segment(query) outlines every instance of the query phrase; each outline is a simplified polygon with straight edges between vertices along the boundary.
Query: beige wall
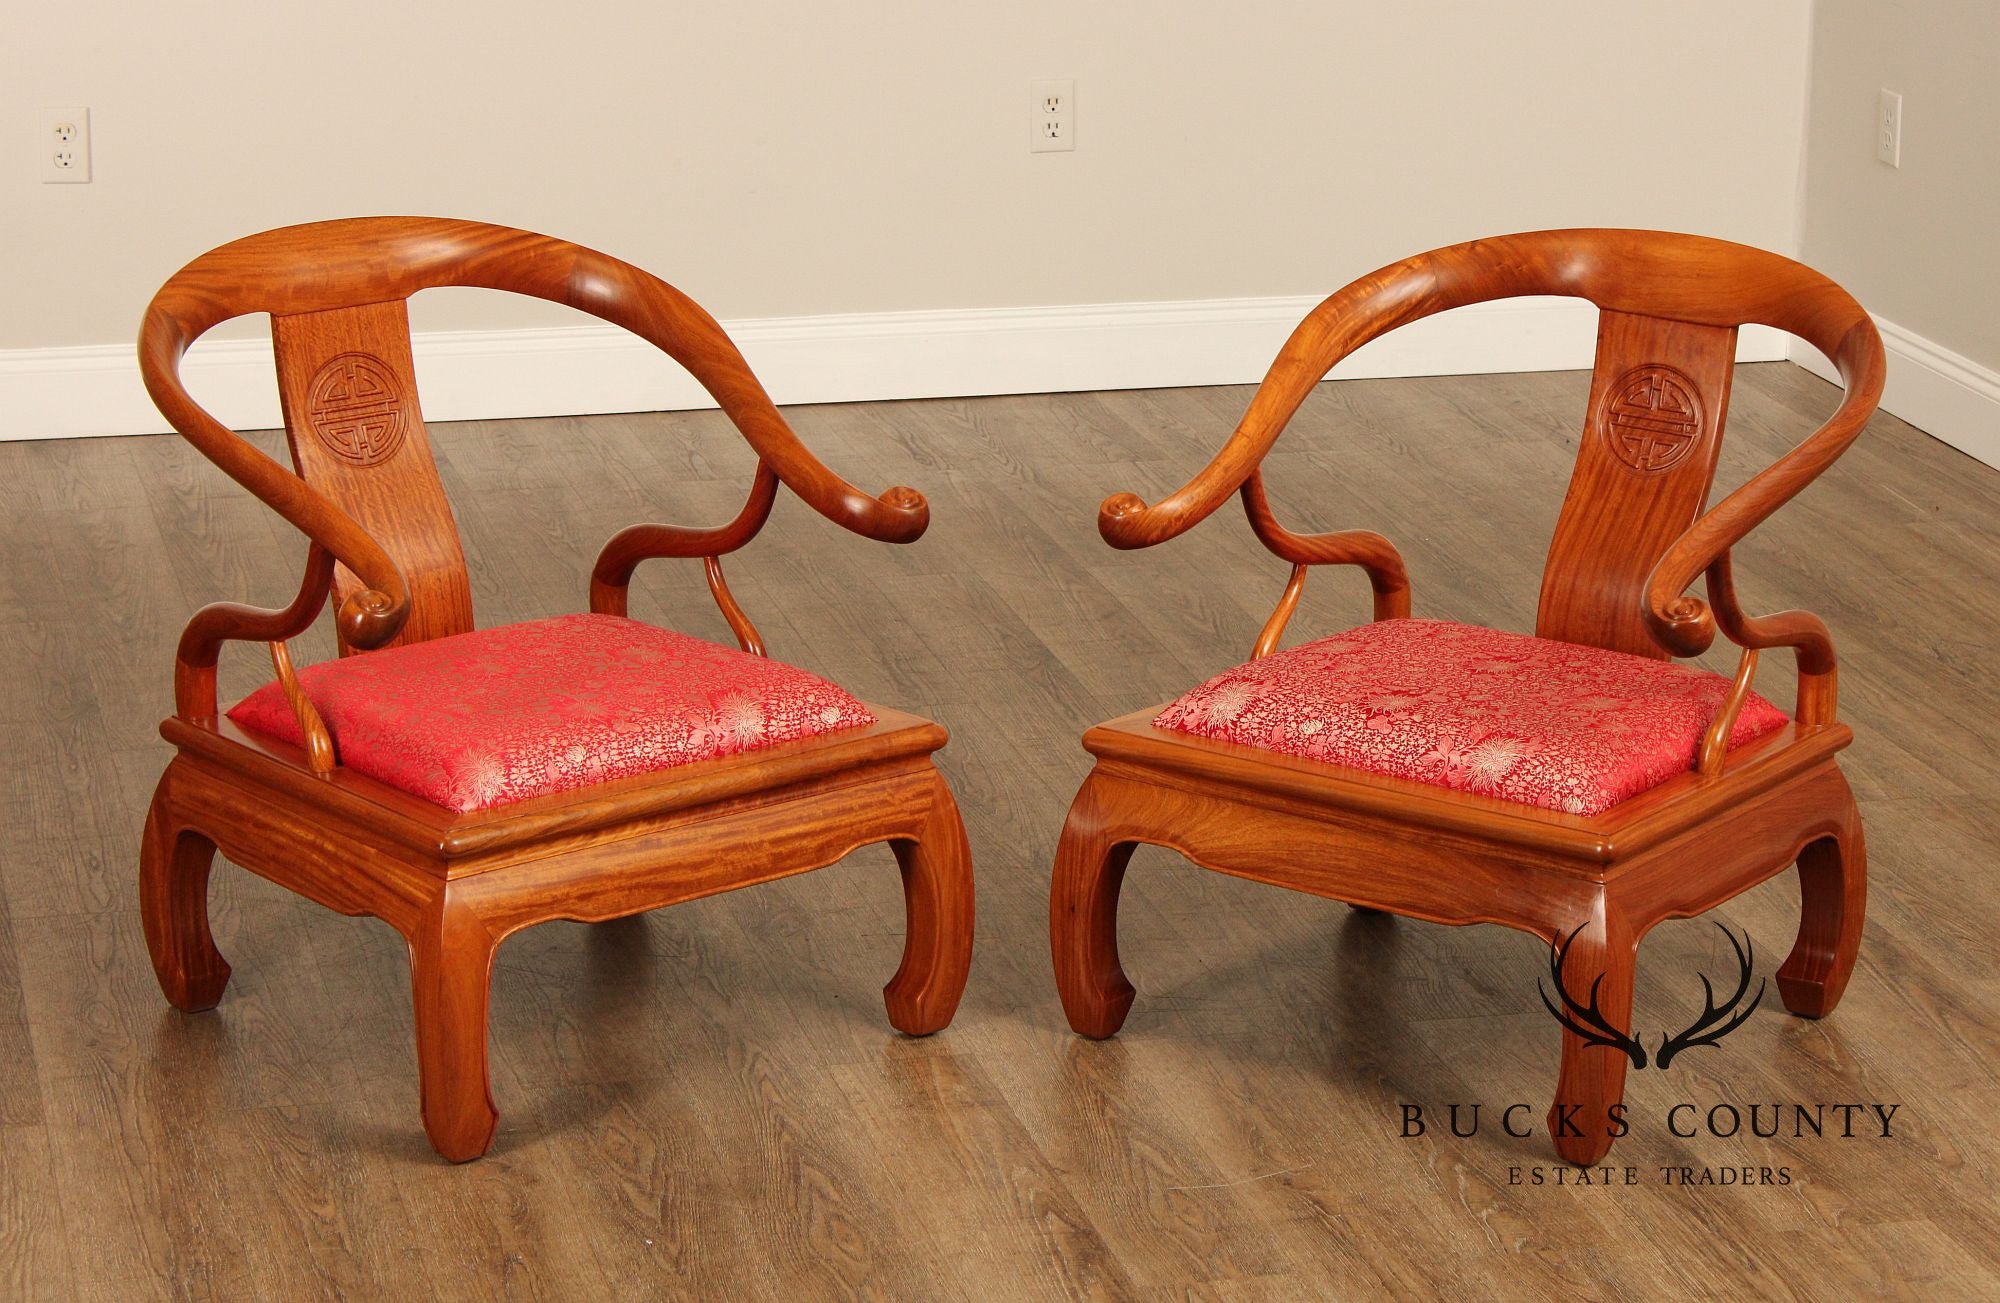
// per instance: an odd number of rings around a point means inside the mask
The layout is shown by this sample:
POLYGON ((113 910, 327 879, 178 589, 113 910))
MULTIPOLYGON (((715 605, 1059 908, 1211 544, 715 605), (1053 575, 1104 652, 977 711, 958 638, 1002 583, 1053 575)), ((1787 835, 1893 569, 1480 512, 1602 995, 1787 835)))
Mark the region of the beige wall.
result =
POLYGON ((1802 240, 1804 259, 1842 282, 1875 314, 1989 368, 2000 369, 2000 107, 2000 4, 1990 0, 1817 0, 1814 16, 1802 240), (1902 166, 1893 169, 1876 159, 1874 123, 1879 91, 1886 87, 1904 96, 1902 166))
MULTIPOLYGON (((466 3, 70 2, 61 39, 24 3, 0 10, 0 122, 22 142, 36 104, 89 104, 97 179, 87 187, 38 185, 25 148, 9 149, 0 183, 0 349, 127 341, 148 295, 179 264, 210 245, 264 227, 347 214, 414 211, 479 217, 563 234, 640 262, 728 317, 1319 293, 1393 257, 1480 233, 1574 223, 1686 228, 1787 250, 1794 245, 1808 3, 1561 0, 1516 4, 1335 2, 908 4, 466 3), (1045 75, 1078 78, 1078 148, 1072 155, 1027 153, 1027 83, 1045 75)), ((419 324, 458 329, 549 320, 482 295, 430 304, 419 324)), ((1945 112, 1911 74, 1912 180, 1934 146, 1925 124, 1945 112)))

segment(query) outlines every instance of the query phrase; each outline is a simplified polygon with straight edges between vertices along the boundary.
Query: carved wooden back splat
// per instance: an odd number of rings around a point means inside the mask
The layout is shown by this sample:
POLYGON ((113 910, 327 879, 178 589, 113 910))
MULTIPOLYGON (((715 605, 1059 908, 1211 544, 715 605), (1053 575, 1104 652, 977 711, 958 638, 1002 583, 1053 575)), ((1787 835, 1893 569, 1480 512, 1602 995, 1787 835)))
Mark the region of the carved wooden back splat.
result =
POLYGON ((1713 478, 1730 389, 1737 329, 1642 316, 1607 309, 1601 313, 1593 384, 1574 471, 1546 561, 1536 624, 1537 635, 1658 658, 1669 656, 1646 625, 1644 599, 1648 579, 1668 548, 1700 516, 1713 478))
MULTIPOLYGON (((406 302, 401 300, 273 317, 272 326, 282 408, 294 465, 301 476, 346 512, 384 547, 406 578, 411 596, 410 616, 391 646, 470 631, 474 626, 469 580, 461 543, 421 417, 411 355, 406 302)), ((334 599, 337 604, 367 586, 343 565, 335 570, 334 599)), ((356 650, 341 640, 342 654, 356 650)))

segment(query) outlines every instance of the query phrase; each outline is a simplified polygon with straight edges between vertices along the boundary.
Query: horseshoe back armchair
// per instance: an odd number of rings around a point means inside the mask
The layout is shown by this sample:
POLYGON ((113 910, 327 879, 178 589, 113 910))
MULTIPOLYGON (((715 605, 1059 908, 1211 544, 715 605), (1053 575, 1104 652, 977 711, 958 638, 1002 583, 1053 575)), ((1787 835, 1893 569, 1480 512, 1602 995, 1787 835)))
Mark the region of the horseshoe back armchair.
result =
POLYGON ((1105 1038, 1120 1029, 1135 996, 1118 959, 1115 910, 1126 865, 1137 842, 1167 846, 1210 869, 1435 922, 1509 924, 1555 945, 1563 1052, 1549 1130, 1562 1157, 1588 1165, 1609 1150, 1627 1065, 1646 1054, 1629 1027, 1636 946, 1656 922, 1699 914, 1798 863, 1804 920, 1777 984, 1792 1012, 1818 1018, 1838 1002, 1857 956, 1865 896, 1865 848, 1855 803, 1834 759, 1852 735, 1837 719, 1835 650, 1826 625, 1803 610, 1756 618, 1741 611, 1731 581, 1730 548, 1836 460, 1864 426, 1882 391, 1884 356, 1871 319, 1845 291, 1808 268, 1774 254, 1710 239, 1645 231, 1568 230, 1484 239, 1419 255, 1362 278, 1319 305, 1292 334, 1222 452, 1185 487, 1152 505, 1122 493, 1102 503, 1099 531, 1114 548, 1145 548, 1176 537, 1237 493, 1256 537, 1293 569, 1250 660, 1177 699, 1089 729, 1082 740, 1097 762, 1075 799, 1059 844, 1050 902, 1053 956, 1064 1009, 1077 1033, 1105 1038), (1308 392, 1346 354, 1392 329, 1449 308, 1520 295, 1581 296, 1601 309, 1593 383, 1574 472, 1548 554, 1534 637, 1410 617, 1404 561, 1384 536, 1361 530, 1301 536, 1273 518, 1258 465, 1308 392), (1740 325, 1755 321, 1802 336, 1835 362, 1848 392, 1826 425, 1707 511, 1740 325), (1374 624, 1278 653, 1277 645, 1311 565, 1358 565, 1372 582, 1374 624), (1799 687, 1791 718, 1750 690, 1760 650, 1792 649, 1799 687), (1718 628, 1744 651, 1734 681, 1670 662, 1706 650, 1718 628), (1684 592, 1705 574, 1707 603, 1684 592))
POLYGON ((146 387, 172 426, 309 539, 299 594, 280 611, 219 602, 197 612, 181 637, 175 667, 175 711, 160 730, 176 748, 147 815, 140 865, 142 918, 154 968, 170 1003, 191 1012, 216 1005, 231 973, 209 934, 205 889, 215 852, 326 907, 388 921, 410 945, 423 1125, 437 1151, 458 1162, 484 1153, 498 1122, 486 1073, 489 972, 495 948, 515 929, 554 918, 601 921, 825 866, 863 845, 888 840, 900 864, 907 905, 906 950, 884 993, 891 1024, 919 1036, 949 1023, 968 975, 973 899, 967 845, 952 795, 930 759, 947 738, 938 724, 863 702, 809 673, 772 660, 724 581, 720 559, 757 535, 782 484, 833 522, 873 540, 912 542, 929 523, 925 498, 901 486, 871 497, 839 478, 800 443, 716 321, 668 284, 602 254, 538 234, 463 221, 385 217, 320 223, 253 235, 200 256, 164 285, 145 315, 138 349, 146 387), (589 579, 589 613, 476 630, 464 555, 420 416, 405 302, 417 290, 454 285, 509 291, 567 304, 638 334, 684 366, 716 400, 759 457, 747 502, 734 520, 713 529, 637 524, 607 542, 589 579), (177 370, 188 345, 217 322, 268 311, 293 469, 288 470, 215 421, 183 389, 177 370), (740 651, 626 620, 627 583, 642 560, 698 558, 740 651), (216 705, 217 655, 229 640, 268 643, 277 680, 224 713, 216 705), (334 603, 340 659, 295 671, 286 645, 334 603))

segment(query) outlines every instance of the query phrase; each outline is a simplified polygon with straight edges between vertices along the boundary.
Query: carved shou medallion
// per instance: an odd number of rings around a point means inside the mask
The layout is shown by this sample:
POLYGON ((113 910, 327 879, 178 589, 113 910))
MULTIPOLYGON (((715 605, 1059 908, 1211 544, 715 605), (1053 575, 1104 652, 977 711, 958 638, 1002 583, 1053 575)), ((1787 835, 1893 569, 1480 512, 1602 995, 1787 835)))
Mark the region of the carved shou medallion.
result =
POLYGON ((359 466, 374 466, 390 458, 404 442, 405 426, 400 388, 391 369, 380 360, 366 353, 348 352, 332 358, 315 374, 309 388, 307 408, 308 423, 321 443, 344 461, 359 466))
POLYGON ((1679 463, 1696 443, 1702 428, 1702 410, 1695 383, 1669 367, 1647 364, 1628 371, 1606 391, 1600 424, 1610 449, 1626 465, 1643 472, 1663 471, 1679 463))

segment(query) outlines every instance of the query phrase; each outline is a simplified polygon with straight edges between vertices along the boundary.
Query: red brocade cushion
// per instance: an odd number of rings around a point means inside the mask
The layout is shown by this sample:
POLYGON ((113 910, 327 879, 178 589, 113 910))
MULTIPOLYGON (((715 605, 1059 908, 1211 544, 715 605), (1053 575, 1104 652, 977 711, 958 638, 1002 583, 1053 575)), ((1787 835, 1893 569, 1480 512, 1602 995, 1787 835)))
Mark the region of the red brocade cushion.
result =
MULTIPOLYGON (((577 614, 493 628, 352 656, 302 669, 298 679, 329 728, 342 765, 456 812, 488 808, 874 723, 875 717, 847 691, 798 668, 619 616, 577 614)), ((227 712, 242 728, 300 745, 302 733, 278 684, 272 682, 227 712)))
MULTIPOLYGON (((1693 767, 1702 734, 1724 704, 1732 683, 1718 675, 1667 662, 1602 649, 1444 621, 1401 619, 1373 623, 1233 668, 1176 700, 1154 719, 1155 726, 1576 815, 1593 815, 1693 767)), ((1729 744, 1736 747, 1782 726, 1788 717, 1754 692, 1740 710, 1729 744)))

